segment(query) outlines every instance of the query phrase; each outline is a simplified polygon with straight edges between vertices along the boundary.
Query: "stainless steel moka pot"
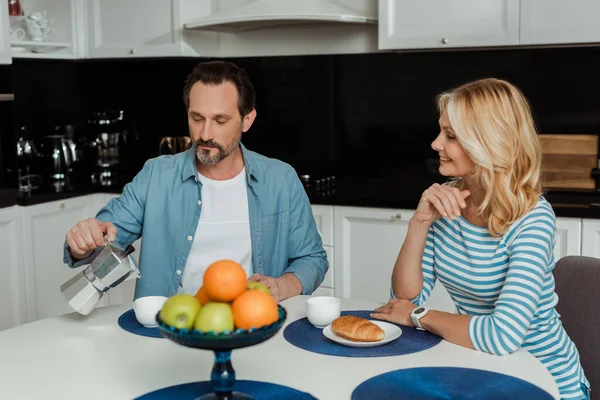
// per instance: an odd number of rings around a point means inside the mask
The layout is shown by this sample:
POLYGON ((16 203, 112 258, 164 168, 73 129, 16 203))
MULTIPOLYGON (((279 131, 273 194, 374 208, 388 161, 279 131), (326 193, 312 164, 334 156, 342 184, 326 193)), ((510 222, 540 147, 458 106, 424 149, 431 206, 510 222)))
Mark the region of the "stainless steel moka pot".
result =
POLYGON ((131 255, 135 251, 134 247, 130 245, 125 250, 111 243, 106 235, 104 236, 105 244, 103 249, 95 256, 90 265, 62 285, 61 286, 61 292, 71 307, 80 314, 87 315, 92 311, 105 293, 111 288, 116 286, 132 275, 139 279, 140 273, 135 261, 131 255))

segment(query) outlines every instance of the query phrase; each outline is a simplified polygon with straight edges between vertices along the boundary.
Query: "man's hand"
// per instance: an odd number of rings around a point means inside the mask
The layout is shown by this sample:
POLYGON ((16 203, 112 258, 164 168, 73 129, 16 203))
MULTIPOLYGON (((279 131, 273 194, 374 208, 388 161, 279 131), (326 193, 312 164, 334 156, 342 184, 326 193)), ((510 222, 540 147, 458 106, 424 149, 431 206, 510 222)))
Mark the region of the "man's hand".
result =
POLYGON ((406 326, 411 327, 415 326, 412 321, 411 314, 414 309, 417 308, 414 304, 407 300, 403 299, 392 298, 388 303, 380 307, 376 308, 370 316, 374 318, 400 324, 406 326))
POLYGON ((295 275, 289 273, 281 276, 282 277, 276 278, 270 277, 259 274, 254 274, 247 280, 250 282, 259 282, 268 287, 271 294, 275 299, 278 302, 290 297, 298 295, 302 293, 302 285, 299 280, 295 275))
POLYGON ((71 255, 76 259, 83 259, 89 257, 93 252, 95 248, 104 246, 104 242, 103 233, 106 233, 110 241, 114 241, 116 237, 117 231, 116 227, 110 222, 104 222, 93 218, 89 218, 78 222, 66 235, 67 242, 70 248, 71 255))

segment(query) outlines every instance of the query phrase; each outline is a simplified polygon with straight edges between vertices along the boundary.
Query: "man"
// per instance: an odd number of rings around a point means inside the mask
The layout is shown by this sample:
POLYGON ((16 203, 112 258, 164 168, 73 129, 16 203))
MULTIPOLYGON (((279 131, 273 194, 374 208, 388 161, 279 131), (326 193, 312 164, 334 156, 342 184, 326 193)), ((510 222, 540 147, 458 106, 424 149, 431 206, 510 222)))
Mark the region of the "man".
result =
POLYGON ((184 89, 190 135, 194 144, 187 152, 150 159, 130 184, 126 185, 121 196, 110 201, 94 218, 78 222, 66 235, 64 261, 73 268, 87 263, 104 245, 103 234, 124 248, 142 236, 140 259, 141 277, 136 285, 135 298, 154 295, 170 296, 178 292, 195 294, 202 284, 205 269, 215 260, 232 259, 243 266, 251 280, 265 283, 277 301, 297 295, 312 293, 322 281, 328 268, 328 263, 306 193, 293 168, 287 164, 249 151, 240 143, 242 134, 248 131, 256 117, 254 88, 246 71, 229 62, 215 61, 199 64, 187 78, 184 89))

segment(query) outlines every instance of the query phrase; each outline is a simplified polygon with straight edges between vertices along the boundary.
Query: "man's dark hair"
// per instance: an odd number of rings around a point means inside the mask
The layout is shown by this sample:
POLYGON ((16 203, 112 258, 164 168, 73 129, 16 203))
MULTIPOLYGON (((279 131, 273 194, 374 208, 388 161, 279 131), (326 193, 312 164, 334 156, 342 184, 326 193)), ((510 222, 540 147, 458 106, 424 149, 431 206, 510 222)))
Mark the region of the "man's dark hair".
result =
POLYGON ((246 116, 249 113, 255 108, 255 91, 253 85, 247 72, 232 62, 222 61, 211 61, 199 63, 187 77, 185 83, 183 92, 186 109, 189 109, 189 100, 191 89, 195 83, 200 82, 209 85, 218 85, 226 82, 230 82, 234 84, 238 93, 238 110, 242 117, 246 116))

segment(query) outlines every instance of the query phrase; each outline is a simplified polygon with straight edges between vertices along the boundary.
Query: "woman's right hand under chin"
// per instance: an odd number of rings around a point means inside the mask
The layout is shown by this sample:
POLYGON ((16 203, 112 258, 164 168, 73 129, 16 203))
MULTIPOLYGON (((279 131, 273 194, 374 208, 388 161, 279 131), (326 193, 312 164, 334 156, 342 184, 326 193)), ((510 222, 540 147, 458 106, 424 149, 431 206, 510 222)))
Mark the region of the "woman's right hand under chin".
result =
POLYGON ((420 223, 430 225, 442 216, 452 219, 461 215, 461 211, 466 207, 465 199, 470 195, 470 191, 466 190, 460 190, 457 188, 435 183, 424 191, 417 208, 414 214, 413 219, 420 223))

